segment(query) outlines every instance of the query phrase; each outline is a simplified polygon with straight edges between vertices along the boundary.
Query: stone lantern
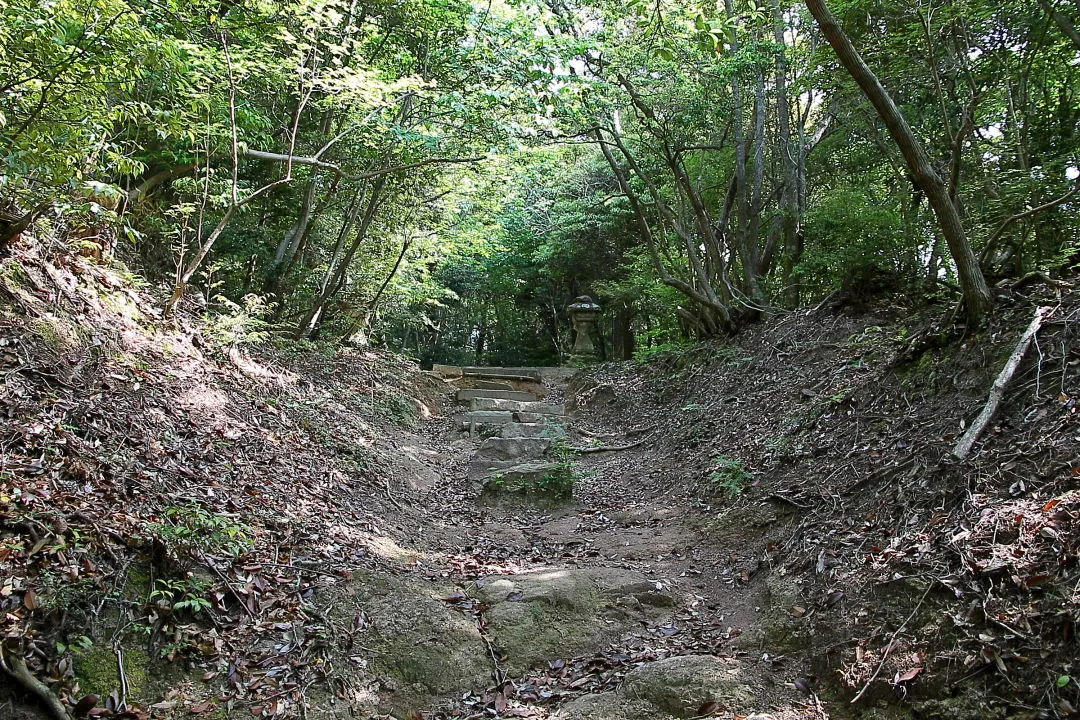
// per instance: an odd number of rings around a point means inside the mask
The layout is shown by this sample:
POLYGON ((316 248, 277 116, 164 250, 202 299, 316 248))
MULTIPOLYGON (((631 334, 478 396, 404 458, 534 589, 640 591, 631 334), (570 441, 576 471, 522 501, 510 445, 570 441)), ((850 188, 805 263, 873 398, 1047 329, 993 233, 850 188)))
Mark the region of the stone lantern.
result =
POLYGON ((575 341, 571 352, 576 355, 595 355, 596 351, 592 339, 596 329, 596 324, 601 312, 601 308, 588 296, 577 297, 574 302, 567 307, 575 333, 575 341))

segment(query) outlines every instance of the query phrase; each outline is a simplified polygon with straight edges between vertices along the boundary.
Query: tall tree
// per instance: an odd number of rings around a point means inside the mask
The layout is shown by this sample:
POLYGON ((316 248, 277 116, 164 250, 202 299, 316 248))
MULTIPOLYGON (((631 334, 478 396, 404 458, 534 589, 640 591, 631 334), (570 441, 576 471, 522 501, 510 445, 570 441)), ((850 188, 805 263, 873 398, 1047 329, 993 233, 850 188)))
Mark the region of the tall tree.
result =
POLYGON ((916 184, 925 194, 935 214, 957 269, 968 319, 974 325, 980 324, 993 304, 992 296, 965 231, 958 207, 941 177, 934 168, 928 155, 890 95, 864 61, 823 0, 805 0, 805 4, 815 19, 823 35, 832 47, 841 63, 855 81, 876 110, 903 156, 916 184))

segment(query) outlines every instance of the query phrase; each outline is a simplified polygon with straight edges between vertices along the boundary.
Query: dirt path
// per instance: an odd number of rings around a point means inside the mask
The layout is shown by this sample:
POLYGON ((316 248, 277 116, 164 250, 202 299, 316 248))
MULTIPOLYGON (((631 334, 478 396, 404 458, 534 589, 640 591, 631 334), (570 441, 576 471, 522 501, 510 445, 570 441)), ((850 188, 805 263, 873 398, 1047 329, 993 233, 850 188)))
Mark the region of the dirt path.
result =
MULTIPOLYGON (((579 455, 573 464, 578 477, 573 501, 555 504, 516 499, 493 502, 482 495, 469 467, 483 441, 456 428, 450 408, 445 417, 431 419, 421 430, 427 450, 410 449, 432 467, 432 483, 416 497, 427 518, 421 542, 428 580, 451 583, 465 597, 456 608, 475 615, 495 663, 492 683, 485 692, 475 689, 433 716, 493 710, 507 717, 560 717, 599 720, 709 715, 731 717, 765 713, 774 718, 825 717, 820 700, 796 690, 799 668, 785 662, 782 653, 765 650, 762 623, 784 624, 765 603, 778 600, 749 589, 750 577, 761 569, 752 546, 728 543, 716 526, 702 525, 701 515, 665 493, 665 468, 652 469, 652 486, 641 487, 641 471, 650 461, 638 448, 579 455), (610 611, 628 596, 579 608, 548 586, 570 576, 602 585, 618 572, 617 583, 647 583, 660 610, 615 617, 610 611), (549 619, 556 628, 554 643, 538 629, 533 645, 517 636, 522 628, 488 620, 507 603, 490 608, 483 587, 504 576, 510 600, 533 599, 540 608, 567 606, 567 613, 549 619), (645 690, 625 691, 627 674, 632 680, 661 662, 664 668, 645 690), (613 625, 614 632, 577 634, 573 623, 598 621, 613 625), (696 679, 686 680, 684 663, 715 662, 718 668, 693 668, 696 679), (719 683, 708 673, 722 668, 726 682, 719 683), (656 689, 667 687, 671 698, 656 689)), ((546 388, 550 399, 562 399, 567 387, 562 383, 546 388)), ((571 432, 570 444, 581 447, 587 439, 571 432)))

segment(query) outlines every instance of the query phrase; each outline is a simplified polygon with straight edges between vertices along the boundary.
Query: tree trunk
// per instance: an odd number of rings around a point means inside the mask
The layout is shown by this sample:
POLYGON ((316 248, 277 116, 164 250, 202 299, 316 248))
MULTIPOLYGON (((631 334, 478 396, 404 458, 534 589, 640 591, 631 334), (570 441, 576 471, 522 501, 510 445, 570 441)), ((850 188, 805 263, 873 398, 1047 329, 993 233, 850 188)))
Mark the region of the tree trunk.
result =
POLYGON ((636 341, 632 326, 632 322, 636 312, 633 307, 632 303, 623 301, 616 309, 613 320, 612 335, 612 355, 615 360, 633 360, 636 341))
POLYGON ((406 254, 412 243, 412 238, 406 235, 402 248, 391 270, 369 303, 365 311, 349 328, 343 336, 343 339, 348 339, 359 329, 367 330, 376 311, 379 303, 386 289, 399 270, 406 254))
POLYGON ((1074 44, 1079 51, 1080 49, 1080 32, 1078 32, 1070 19, 1063 13, 1052 6, 1049 0, 1039 0, 1040 5, 1053 19, 1062 31, 1074 44))
POLYGON ((280 241, 277 248, 271 265, 267 272, 263 285, 263 294, 277 296, 280 292, 285 273, 285 268, 290 265, 292 259, 300 248, 301 239, 305 237, 312 218, 312 211, 317 185, 317 179, 313 176, 307 183, 302 197, 299 215, 296 220, 280 241))
POLYGON ((775 81, 778 147, 781 158, 781 175, 783 186, 781 197, 781 231, 783 254, 780 265, 785 304, 792 308, 797 307, 800 299, 799 287, 792 280, 793 270, 802 253, 801 237, 798 231, 800 223, 796 154, 797 150, 792 143, 790 123, 791 112, 787 91, 787 68, 785 36, 785 25, 779 0, 772 0, 773 39, 777 48, 775 62, 775 81))
POLYGON ((349 266, 355 254, 364 241, 383 199, 383 192, 386 182, 386 175, 376 178, 371 187, 366 207, 356 236, 332 273, 322 288, 319 295, 298 325, 294 333, 295 339, 301 339, 308 335, 315 326, 323 312, 329 299, 338 292, 347 276, 349 266))
POLYGON ((992 306, 992 296, 967 237, 956 205, 951 199, 942 178, 934 169, 926 152, 888 93, 864 61, 831 13, 823 0, 804 0, 826 39, 833 48, 842 64, 872 103, 904 157, 916 183, 924 192, 937 218, 957 269, 969 323, 978 325, 992 306))
MULTIPOLYGON (((731 319, 728 307, 720 300, 707 282, 700 288, 672 275, 665 265, 641 200, 630 184, 626 171, 615 158, 609 143, 597 129, 594 135, 621 191, 627 199, 636 225, 648 248, 650 259, 662 282, 678 290, 698 306, 712 334, 731 329, 731 319)), ((680 232, 687 248, 688 260, 692 265, 691 270, 699 277, 703 276, 704 270, 695 254, 697 246, 680 232)), ((611 130, 615 145, 630 163, 629 151, 621 144, 617 135, 611 130)), ((655 192, 641 173, 637 173, 651 191, 655 192)), ((663 201, 656 192, 654 199, 659 206, 663 201)))

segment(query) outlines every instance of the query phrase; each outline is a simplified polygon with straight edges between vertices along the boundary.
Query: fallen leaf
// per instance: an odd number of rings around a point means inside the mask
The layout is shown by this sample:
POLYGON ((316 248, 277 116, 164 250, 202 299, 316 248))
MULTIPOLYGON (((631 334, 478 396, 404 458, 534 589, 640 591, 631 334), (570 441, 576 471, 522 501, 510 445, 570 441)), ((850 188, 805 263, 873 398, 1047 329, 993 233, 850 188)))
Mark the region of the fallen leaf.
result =
POLYGON ((921 667, 914 667, 899 675, 896 680, 898 682, 907 682, 914 679, 916 677, 922 672, 923 668, 921 667))

